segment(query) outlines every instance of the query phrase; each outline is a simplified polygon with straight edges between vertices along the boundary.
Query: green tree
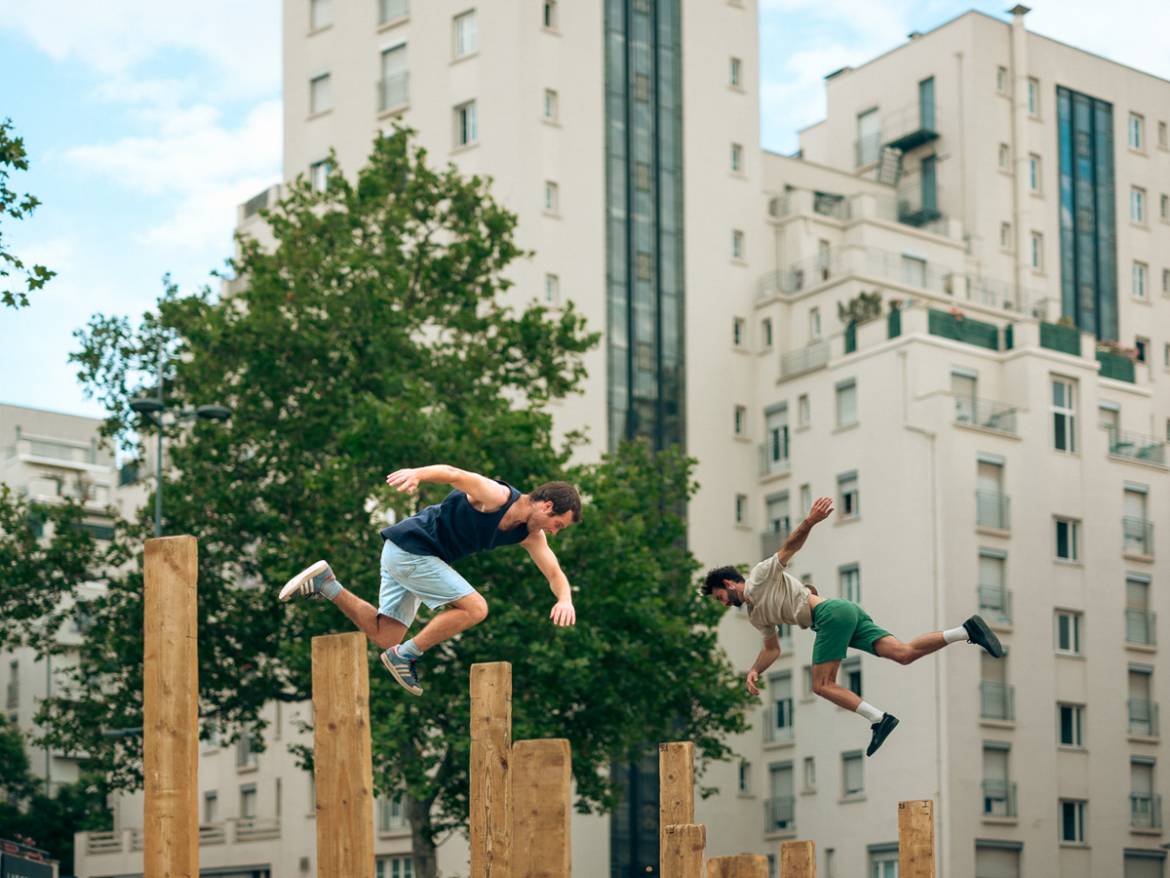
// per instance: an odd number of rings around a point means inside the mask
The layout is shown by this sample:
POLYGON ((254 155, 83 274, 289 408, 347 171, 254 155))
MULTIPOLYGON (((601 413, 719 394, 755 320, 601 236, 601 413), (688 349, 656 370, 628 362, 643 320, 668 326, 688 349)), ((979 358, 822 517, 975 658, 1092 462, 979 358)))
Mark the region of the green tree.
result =
MULTIPOLYGON (((23 139, 12 135, 13 127, 10 119, 4 119, 0 124, 0 215, 19 220, 30 216, 40 203, 38 199, 30 194, 20 194, 7 188, 10 172, 27 170, 29 165, 23 139)), ((0 299, 7 307, 18 308, 28 305, 28 292, 40 289, 54 276, 54 272, 41 265, 26 266, 23 261, 7 249, 0 230, 0 291, 0 299), (14 273, 22 277, 14 287, 8 288, 14 282, 8 278, 14 273)))
MULTIPOLYGON (((557 476, 574 479, 590 499, 584 522, 559 538, 556 548, 575 587, 580 621, 575 629, 555 630, 546 619, 553 596, 523 550, 477 555, 460 566, 488 599, 492 615, 484 625, 427 655, 424 699, 407 698, 375 663, 371 692, 376 781, 382 793, 407 792, 417 875, 433 876, 435 841, 467 822, 468 668, 476 660, 513 661, 515 736, 568 736, 582 809, 613 805, 605 768, 647 743, 684 734, 697 740, 703 759, 726 758, 725 735, 742 730, 746 699, 714 637, 719 608, 701 602, 692 583, 696 563, 685 548, 681 510, 692 492, 689 461, 632 444, 598 465, 568 468, 572 442, 556 447, 545 403, 576 391, 584 375, 581 355, 596 342, 571 304, 560 311, 506 305, 507 266, 524 255, 514 244, 515 217, 494 203, 485 180, 431 167, 405 130, 377 140, 369 162, 352 182, 335 174, 322 193, 300 180, 266 216, 274 239, 269 247, 242 239, 230 299, 168 291, 138 328, 121 319, 96 316, 79 338, 81 376, 111 411, 108 432, 125 440, 134 427, 126 401, 147 387, 159 343, 171 352, 163 386, 171 410, 227 401, 235 412, 228 424, 170 428, 166 529, 199 537, 200 707, 230 739, 258 730, 260 708, 269 700, 304 701, 310 694, 310 636, 350 627, 329 604, 275 605, 274 587, 312 559, 326 556, 344 584, 372 600, 377 589, 378 524, 386 510, 413 511, 383 485, 384 474, 398 466, 443 461, 494 474, 525 488, 557 476)), ((140 739, 101 736, 97 730, 141 726, 141 571, 124 564, 90 607, 94 623, 73 690, 47 704, 42 716, 54 745, 86 751, 105 783, 128 788, 141 784, 140 739)), ((124 527, 120 552, 135 552, 147 522, 124 527)), ((428 485, 418 503, 438 500, 442 491, 428 485)))

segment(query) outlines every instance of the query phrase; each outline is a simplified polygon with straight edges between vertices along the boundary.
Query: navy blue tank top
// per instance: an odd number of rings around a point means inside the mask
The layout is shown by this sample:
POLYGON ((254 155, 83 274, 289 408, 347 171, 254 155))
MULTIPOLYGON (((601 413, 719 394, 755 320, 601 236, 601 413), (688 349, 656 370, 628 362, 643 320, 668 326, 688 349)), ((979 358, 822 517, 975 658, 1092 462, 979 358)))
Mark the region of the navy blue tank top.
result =
POLYGON ((400 548, 413 554, 435 556, 450 564, 475 552, 518 543, 529 535, 527 526, 524 522, 506 531, 499 530, 498 525, 508 510, 521 495, 520 491, 505 482, 499 481, 510 490, 510 497, 500 508, 488 513, 479 512, 474 508, 463 491, 452 490, 441 503, 429 506, 412 516, 380 531, 383 538, 391 541, 400 548))

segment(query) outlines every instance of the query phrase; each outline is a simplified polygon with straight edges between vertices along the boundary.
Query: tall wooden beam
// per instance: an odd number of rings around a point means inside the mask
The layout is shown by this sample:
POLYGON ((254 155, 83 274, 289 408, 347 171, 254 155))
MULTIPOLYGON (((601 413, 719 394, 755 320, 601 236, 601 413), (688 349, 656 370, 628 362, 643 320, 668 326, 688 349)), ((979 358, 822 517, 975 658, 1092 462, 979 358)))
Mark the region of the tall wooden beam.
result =
POLYGON ((512 753, 513 825, 513 878, 569 878, 571 871, 571 749, 567 738, 515 741, 512 753))
POLYGON ((707 878, 768 878, 768 861, 767 856, 743 853, 742 854, 712 858, 707 863, 707 878))
POLYGON ((506 662, 472 664, 471 672, 470 832, 471 878, 510 878, 512 859, 512 785, 510 768, 511 752, 511 664, 506 662))
POLYGON ((912 800, 899 802, 898 818, 899 840, 899 878, 935 878, 933 807, 933 800, 912 800))
POLYGON ((703 878, 703 861, 705 846, 705 826, 701 824, 672 824, 664 827, 662 831, 662 845, 661 872, 662 878, 703 878))
POLYGON ((816 873, 815 860, 815 846, 813 841, 785 841, 780 844, 780 878, 815 878, 816 873))
POLYGON ((367 642, 362 632, 317 636, 312 639, 312 680, 314 715, 314 765, 316 794, 318 878, 374 878, 373 835, 373 792, 367 642))
POLYGON ((666 875, 663 856, 665 828, 670 825, 694 824, 694 778, 693 774, 694 746, 691 741, 659 744, 660 867, 662 875, 666 875))
POLYGON ((148 878, 199 878, 199 838, 197 800, 198 725, 197 618, 197 542, 191 535, 149 539, 145 546, 143 710, 144 757, 144 875, 148 878))

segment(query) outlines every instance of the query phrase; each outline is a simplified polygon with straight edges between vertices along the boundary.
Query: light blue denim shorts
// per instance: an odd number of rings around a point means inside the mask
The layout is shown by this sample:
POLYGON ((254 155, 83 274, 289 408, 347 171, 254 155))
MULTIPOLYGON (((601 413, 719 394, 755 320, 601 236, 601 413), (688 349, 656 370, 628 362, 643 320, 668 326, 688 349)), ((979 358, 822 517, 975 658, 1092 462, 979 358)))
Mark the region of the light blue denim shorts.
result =
POLYGON ((385 540, 380 565, 379 613, 396 620, 409 627, 415 618, 420 602, 433 609, 473 593, 474 589, 457 571, 440 558, 434 556, 413 554, 402 549, 390 540, 385 540))

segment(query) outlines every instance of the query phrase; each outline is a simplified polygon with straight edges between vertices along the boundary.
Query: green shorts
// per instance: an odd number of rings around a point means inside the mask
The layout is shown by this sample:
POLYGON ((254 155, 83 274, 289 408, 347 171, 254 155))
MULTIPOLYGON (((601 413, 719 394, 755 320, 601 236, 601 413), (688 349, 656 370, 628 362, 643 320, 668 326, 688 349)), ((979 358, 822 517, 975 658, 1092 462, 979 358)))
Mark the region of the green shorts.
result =
POLYGON ((843 599, 828 599, 817 604, 812 613, 812 628, 816 633, 812 659, 814 665, 827 662, 839 661, 845 658, 848 646, 876 655, 874 645, 881 637, 890 636, 889 632, 876 625, 871 618, 858 604, 843 599))

